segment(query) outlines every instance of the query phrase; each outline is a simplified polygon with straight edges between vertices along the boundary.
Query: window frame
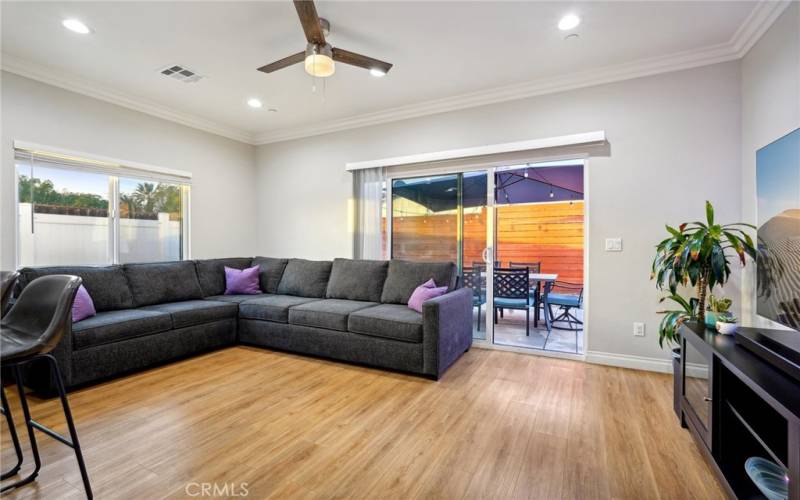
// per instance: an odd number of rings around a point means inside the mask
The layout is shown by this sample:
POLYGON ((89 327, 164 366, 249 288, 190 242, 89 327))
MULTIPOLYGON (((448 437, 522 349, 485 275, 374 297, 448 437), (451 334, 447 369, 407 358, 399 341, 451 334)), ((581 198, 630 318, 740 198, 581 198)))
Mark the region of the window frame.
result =
MULTIPOLYGON (((31 169, 37 156, 53 162, 48 168, 56 168, 69 171, 103 174, 108 178, 109 200, 108 216, 109 220, 107 261, 96 266, 120 265, 120 230, 121 218, 119 214, 120 192, 120 178, 148 181, 177 185, 181 192, 181 210, 182 222, 180 236, 181 240, 179 261, 191 260, 191 173, 183 171, 118 160, 106 157, 76 152, 18 141, 14 141, 12 154, 14 161, 14 224, 14 261, 16 269, 21 267, 20 206, 19 188, 21 171, 18 165, 21 155, 28 155, 27 159, 23 158, 31 169)), ((61 263, 52 265, 68 266, 77 264, 61 263)))

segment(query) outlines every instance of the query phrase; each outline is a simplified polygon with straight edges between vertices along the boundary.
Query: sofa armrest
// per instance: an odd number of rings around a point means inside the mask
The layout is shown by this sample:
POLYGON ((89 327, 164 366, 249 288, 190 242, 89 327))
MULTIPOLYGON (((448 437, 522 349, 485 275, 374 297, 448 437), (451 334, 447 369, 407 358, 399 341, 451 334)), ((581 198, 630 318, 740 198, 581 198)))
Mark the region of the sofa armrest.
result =
POLYGON ((429 300, 423 303, 423 372, 438 379, 459 356, 469 349, 472 343, 472 330, 473 294, 470 288, 462 288, 429 300))

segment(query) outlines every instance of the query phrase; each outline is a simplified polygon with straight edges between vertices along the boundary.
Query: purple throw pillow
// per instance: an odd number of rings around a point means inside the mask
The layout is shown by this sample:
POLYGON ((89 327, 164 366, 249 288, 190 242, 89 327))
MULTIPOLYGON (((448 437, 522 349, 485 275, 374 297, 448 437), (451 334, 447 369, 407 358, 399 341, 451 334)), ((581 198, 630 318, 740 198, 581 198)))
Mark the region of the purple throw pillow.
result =
POLYGON ((86 289, 83 285, 80 285, 75 297, 72 307, 72 318, 73 324, 82 320, 96 315, 96 311, 91 297, 86 289))
POLYGON ((412 294, 408 302, 408 307, 422 314, 422 306, 425 301, 443 295, 447 292, 447 287, 436 287, 435 283, 432 278, 430 280, 417 287, 412 294))
POLYGON ((225 266, 226 289, 224 293, 227 295, 240 294, 260 294, 259 276, 260 266, 255 266, 241 270, 232 268, 225 266))

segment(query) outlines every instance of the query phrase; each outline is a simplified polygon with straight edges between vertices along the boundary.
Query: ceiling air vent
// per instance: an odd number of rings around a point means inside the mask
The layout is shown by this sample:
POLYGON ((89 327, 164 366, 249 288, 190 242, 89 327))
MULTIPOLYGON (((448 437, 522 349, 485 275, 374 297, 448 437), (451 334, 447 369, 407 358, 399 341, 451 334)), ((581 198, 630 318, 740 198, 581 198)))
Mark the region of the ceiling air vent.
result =
POLYGON ((195 83, 204 77, 191 70, 179 65, 172 65, 160 70, 160 73, 165 76, 187 83, 195 83))

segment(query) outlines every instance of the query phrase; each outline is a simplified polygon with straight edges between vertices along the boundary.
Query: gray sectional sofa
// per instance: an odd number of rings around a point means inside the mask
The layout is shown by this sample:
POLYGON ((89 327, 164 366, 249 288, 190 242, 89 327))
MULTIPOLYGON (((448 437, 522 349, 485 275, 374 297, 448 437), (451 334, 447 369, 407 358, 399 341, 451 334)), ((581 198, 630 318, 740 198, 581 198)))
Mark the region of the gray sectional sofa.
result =
MULTIPOLYGON (((436 379, 472 345, 472 295, 470 289, 457 289, 457 272, 453 263, 426 263, 337 259, 332 262, 253 257, 154 263, 101 267, 53 267, 20 269, 20 288, 34 279, 47 274, 71 274, 80 276, 94 303, 98 315, 73 324, 54 352, 68 388, 82 385, 195 354, 239 343, 307 354, 423 375, 436 379), (224 266, 241 269, 259 265, 261 295, 225 295, 224 266), (406 306, 413 289, 430 278, 450 290, 444 295, 424 302, 422 315, 406 306)), ((50 388, 50 376, 39 369, 30 370, 29 385, 46 393, 50 388)))

